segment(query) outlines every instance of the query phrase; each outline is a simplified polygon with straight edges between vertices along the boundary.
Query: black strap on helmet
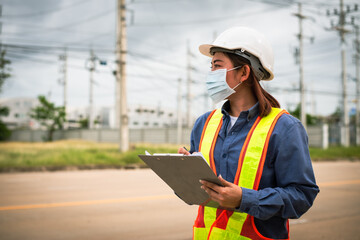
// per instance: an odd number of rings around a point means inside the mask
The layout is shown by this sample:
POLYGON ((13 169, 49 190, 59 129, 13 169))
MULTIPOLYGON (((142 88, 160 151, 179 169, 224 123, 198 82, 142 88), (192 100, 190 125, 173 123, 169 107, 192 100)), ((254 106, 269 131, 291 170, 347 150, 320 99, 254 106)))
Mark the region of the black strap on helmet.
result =
POLYGON ((211 48, 210 49, 210 54, 213 55, 217 52, 222 52, 231 53, 237 55, 246 59, 250 62, 251 67, 253 70, 255 75, 258 80, 267 79, 270 77, 270 73, 265 70, 262 65, 259 59, 253 55, 243 49, 238 49, 232 50, 219 47, 213 47, 211 48))

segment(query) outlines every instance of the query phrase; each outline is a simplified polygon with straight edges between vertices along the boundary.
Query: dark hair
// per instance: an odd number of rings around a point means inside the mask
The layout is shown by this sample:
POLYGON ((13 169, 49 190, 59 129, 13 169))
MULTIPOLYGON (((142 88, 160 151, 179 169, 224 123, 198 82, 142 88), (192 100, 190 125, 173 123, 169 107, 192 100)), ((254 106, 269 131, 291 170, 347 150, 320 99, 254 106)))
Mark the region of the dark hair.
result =
POLYGON ((224 56, 225 54, 230 60, 233 63, 234 67, 241 65, 241 66, 245 65, 249 65, 251 70, 250 72, 249 79, 243 83, 245 85, 251 87, 251 88, 259 103, 259 116, 262 117, 267 116, 271 111, 271 107, 280 108, 280 104, 279 103, 271 94, 264 90, 260 84, 258 79, 255 76, 251 67, 250 62, 246 59, 234 54, 224 52, 224 56))

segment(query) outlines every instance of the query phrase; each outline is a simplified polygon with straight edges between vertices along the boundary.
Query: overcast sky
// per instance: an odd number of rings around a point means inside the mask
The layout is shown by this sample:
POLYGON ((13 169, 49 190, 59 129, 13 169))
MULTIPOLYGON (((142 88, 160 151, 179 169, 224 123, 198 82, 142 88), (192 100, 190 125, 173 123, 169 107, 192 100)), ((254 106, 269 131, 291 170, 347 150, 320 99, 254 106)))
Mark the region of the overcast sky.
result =
MULTIPOLYGON (((299 101, 299 66, 295 63, 294 50, 298 45, 297 35, 299 30, 298 19, 291 14, 298 12, 297 2, 293 1, 258 0, 254 1, 238 0, 127 0, 127 34, 128 38, 127 79, 128 101, 129 106, 160 106, 175 109, 179 77, 183 80, 183 93, 185 93, 187 41, 192 53, 191 64, 196 70, 192 71, 193 114, 197 116, 208 110, 211 104, 209 99, 204 99, 206 73, 210 70, 210 59, 200 54, 197 49, 200 44, 212 42, 215 36, 231 26, 245 26, 252 27, 264 33, 273 45, 275 56, 275 80, 264 84, 265 88, 279 100, 283 107, 292 111, 299 101)), ((11 60, 12 78, 7 80, 0 98, 49 96, 60 106, 63 102, 63 89, 59 82, 62 77, 59 55, 63 53, 63 48, 67 46, 68 62, 68 107, 88 106, 89 101, 89 72, 85 67, 90 55, 91 48, 99 59, 108 61, 106 66, 97 65, 97 70, 94 76, 96 83, 94 87, 94 103, 96 107, 106 106, 113 107, 115 100, 115 80, 112 72, 115 68, 114 60, 116 17, 116 0, 0 0, 2 7, 2 30, 0 35, 2 44, 9 45, 6 49, 11 60)), ((333 113, 341 102, 341 74, 340 41, 337 32, 324 29, 330 27, 330 21, 338 22, 338 17, 326 17, 326 9, 339 8, 339 0, 303 0, 303 14, 309 17, 303 21, 304 34, 308 37, 304 41, 304 65, 307 105, 307 111, 314 114, 327 115, 333 113), (310 42, 310 37, 314 37, 314 42, 310 42)), ((355 78, 355 67, 353 61, 353 34, 346 35, 347 73, 355 78)), ((355 108, 355 82, 348 78, 349 108, 355 108)), ((360 11, 350 15, 356 16, 356 22, 360 23, 360 11)), ((345 5, 354 6, 355 0, 345 1, 345 5)))

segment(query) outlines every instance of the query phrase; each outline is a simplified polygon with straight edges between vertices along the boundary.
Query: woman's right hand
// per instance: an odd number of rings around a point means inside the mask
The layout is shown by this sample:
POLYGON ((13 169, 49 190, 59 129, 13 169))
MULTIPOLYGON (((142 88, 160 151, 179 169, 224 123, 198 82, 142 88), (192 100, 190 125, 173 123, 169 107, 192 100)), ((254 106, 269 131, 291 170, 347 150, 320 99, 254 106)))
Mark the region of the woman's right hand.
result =
POLYGON ((181 146, 178 150, 178 153, 186 155, 191 155, 190 152, 189 152, 185 149, 182 147, 181 146))

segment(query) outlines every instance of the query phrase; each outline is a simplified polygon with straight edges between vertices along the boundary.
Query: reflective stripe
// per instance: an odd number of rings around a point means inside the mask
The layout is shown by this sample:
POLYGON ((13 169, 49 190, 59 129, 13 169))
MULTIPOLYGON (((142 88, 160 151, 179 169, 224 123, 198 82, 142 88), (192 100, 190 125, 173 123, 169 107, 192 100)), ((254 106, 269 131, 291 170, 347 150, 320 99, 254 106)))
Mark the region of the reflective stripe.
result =
POLYGON ((230 219, 228 221, 227 228, 226 226, 226 231, 230 231, 239 235, 240 236, 243 227, 243 223, 244 223, 246 219, 248 214, 241 212, 234 212, 234 213, 230 219))
POLYGON ((216 213, 217 209, 216 208, 208 207, 204 206, 204 216, 205 228, 210 229, 212 225, 216 219, 216 213))
POLYGON ((199 239, 203 240, 207 239, 208 235, 208 231, 206 231, 206 228, 198 228, 194 227, 193 230, 193 238, 194 240, 196 239, 201 240, 199 239))
POLYGON ((254 131, 261 119, 262 118, 258 117, 248 133, 243 145, 242 150, 241 150, 238 162, 238 166, 234 181, 234 184, 238 185, 239 183, 240 172, 242 168, 242 166, 244 162, 245 156, 249 143, 250 140, 252 136, 254 131))
POLYGON ((215 145, 217 139, 217 135, 218 131, 221 127, 222 123, 222 118, 223 116, 221 112, 221 109, 216 109, 218 110, 213 111, 209 117, 204 127, 200 144, 199 150, 203 155, 214 172, 216 173, 216 170, 212 154, 210 154, 212 151, 215 145))
MULTIPOLYGON (((212 236, 207 236, 208 238, 207 237, 201 239, 217 240, 225 240, 223 239, 230 240, 251 240, 251 239, 240 235, 229 231, 225 231, 222 229, 214 227, 212 230, 211 235, 212 236)), ((200 239, 202 238, 198 238, 200 239)))
MULTIPOLYGON (((266 139, 260 161, 257 171, 256 176, 255 182, 253 188, 254 190, 258 190, 259 185, 261 178, 266 157, 268 148, 269 141, 276 124, 281 115, 285 114, 289 114, 286 110, 282 110, 276 115, 272 122, 267 134, 266 139)), ((276 108, 275 108, 274 107, 272 111, 276 111, 281 110, 276 108)))
MULTIPOLYGON (((265 117, 257 119, 248 134, 240 154, 238 167, 234 183, 246 188, 257 190, 262 173, 263 166, 266 156, 268 144, 273 129, 278 119, 286 111, 272 107, 271 113, 265 117)), ((204 207, 200 206, 199 213, 201 208, 204 208, 204 216, 198 216, 194 226, 194 239, 210 239, 214 240, 223 239, 246 240, 250 239, 246 233, 251 232, 251 239, 269 239, 264 237, 259 233, 254 225, 244 224, 248 218, 248 214, 244 213, 227 211, 209 207, 204 207), (197 225, 199 217, 203 217, 205 229, 202 224, 197 225), (242 237, 240 234, 244 234, 242 237)), ((219 131, 222 125, 222 116, 221 109, 218 109, 210 114, 204 126, 199 148, 205 159, 210 165, 216 174, 216 170, 213 157, 214 149, 219 131)))
POLYGON ((264 148, 265 142, 267 138, 268 133, 273 121, 276 117, 282 110, 274 107, 268 116, 261 118, 261 119, 254 131, 253 134, 254 137, 251 137, 244 158, 244 162, 240 171, 239 183, 238 185, 249 189, 253 189, 257 171, 261 158, 264 148))

